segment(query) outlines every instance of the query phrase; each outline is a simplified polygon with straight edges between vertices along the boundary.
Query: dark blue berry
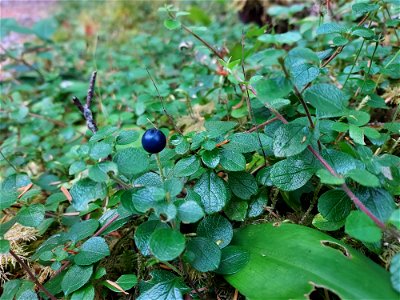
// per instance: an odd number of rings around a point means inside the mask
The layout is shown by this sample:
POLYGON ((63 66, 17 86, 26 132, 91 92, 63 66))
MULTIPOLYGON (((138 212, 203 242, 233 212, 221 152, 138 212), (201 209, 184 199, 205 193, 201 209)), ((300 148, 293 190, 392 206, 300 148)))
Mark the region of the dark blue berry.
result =
POLYGON ((144 149, 148 152, 153 154, 161 152, 165 147, 166 145, 166 136, 160 130, 153 128, 152 129, 148 129, 144 134, 142 138, 142 145, 144 149))

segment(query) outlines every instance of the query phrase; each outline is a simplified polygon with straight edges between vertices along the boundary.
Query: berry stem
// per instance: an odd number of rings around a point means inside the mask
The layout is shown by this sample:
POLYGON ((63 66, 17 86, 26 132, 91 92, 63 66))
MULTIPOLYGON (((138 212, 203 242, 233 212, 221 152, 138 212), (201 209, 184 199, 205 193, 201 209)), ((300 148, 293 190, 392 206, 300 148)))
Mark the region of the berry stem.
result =
POLYGON ((162 182, 166 181, 165 180, 165 179, 162 167, 161 161, 159 155, 159 153, 157 153, 156 155, 155 153, 157 163, 159 170, 162 182))

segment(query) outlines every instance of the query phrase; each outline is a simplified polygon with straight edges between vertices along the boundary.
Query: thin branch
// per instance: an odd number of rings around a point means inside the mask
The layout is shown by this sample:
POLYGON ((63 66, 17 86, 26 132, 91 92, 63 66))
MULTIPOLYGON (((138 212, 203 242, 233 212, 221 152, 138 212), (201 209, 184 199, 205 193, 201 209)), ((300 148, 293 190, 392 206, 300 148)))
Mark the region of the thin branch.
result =
MULTIPOLYGON (((306 103, 297 87, 295 83, 292 82, 295 93, 295 94, 299 100, 305 111, 311 128, 315 130, 315 126, 312 119, 311 114, 306 103)), ((280 62, 283 71, 288 80, 292 81, 290 75, 285 66, 283 59, 279 59, 279 64, 280 62)))
POLYGON ((18 171, 14 165, 10 162, 2 152, 0 149, 0 153, 4 160, 14 169, 17 174, 18 172, 18 171))
POLYGON ((5 52, 7 56, 16 61, 21 63, 38 74, 40 78, 40 81, 43 82, 45 81, 45 78, 43 74, 40 70, 29 63, 21 56, 20 58, 14 56, 4 47, 0 44, 0 48, 5 52))
POLYGON ((264 127, 269 124, 274 122, 274 121, 278 120, 278 117, 274 117, 274 118, 268 120, 258 125, 253 127, 246 131, 248 133, 250 133, 258 130, 264 127))
POLYGON ((108 227, 112 225, 114 221, 116 221, 119 217, 120 216, 117 212, 113 217, 102 226, 93 236, 94 237, 98 236, 105 231, 108 227))
POLYGON ((176 126, 174 121, 172 117, 167 111, 165 105, 164 100, 160 93, 156 84, 148 69, 146 67, 146 70, 151 81, 152 81, 153 85, 155 88, 157 93, 160 100, 160 102, 162 106, 162 108, 165 114, 174 127, 176 131, 182 134, 181 130, 176 126))
POLYGON ((10 249, 9 252, 16 260, 28 274, 31 279, 38 287, 40 289, 51 299, 53 300, 57 300, 57 298, 51 293, 39 282, 35 276, 31 271, 29 267, 15 252, 10 249))
MULTIPOLYGON (((322 68, 328 65, 335 57, 341 53, 345 46, 341 46, 337 48, 336 48, 335 52, 321 65, 321 69, 322 68)), ((369 17, 369 13, 364 16, 364 17, 357 25, 357 26, 361 26, 368 18, 369 17)))
POLYGON ((219 58, 224 61, 226 61, 225 60, 222 54, 212 46, 206 41, 190 29, 186 26, 182 24, 181 23, 182 28, 186 31, 192 35, 202 43, 212 52, 219 58))

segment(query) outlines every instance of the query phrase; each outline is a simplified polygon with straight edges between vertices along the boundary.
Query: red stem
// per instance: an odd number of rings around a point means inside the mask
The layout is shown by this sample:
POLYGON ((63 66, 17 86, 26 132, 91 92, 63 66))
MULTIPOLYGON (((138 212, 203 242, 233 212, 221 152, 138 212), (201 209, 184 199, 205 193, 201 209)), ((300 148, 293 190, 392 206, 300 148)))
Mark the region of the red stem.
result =
POLYGON ((35 276, 31 271, 27 264, 15 253, 11 250, 9 250, 9 252, 17 261, 28 274, 31 279, 49 298, 53 300, 57 300, 57 298, 52 294, 39 282, 35 276))

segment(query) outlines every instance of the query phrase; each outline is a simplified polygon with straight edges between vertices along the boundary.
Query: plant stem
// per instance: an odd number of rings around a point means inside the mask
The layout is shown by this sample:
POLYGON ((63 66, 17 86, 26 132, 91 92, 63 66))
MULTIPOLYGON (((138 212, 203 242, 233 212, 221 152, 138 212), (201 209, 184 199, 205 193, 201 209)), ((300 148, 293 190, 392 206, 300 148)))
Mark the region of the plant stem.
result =
POLYGON ((8 160, 2 152, 0 149, 0 153, 4 160, 14 169, 17 174, 18 172, 18 171, 14 165, 8 160))
POLYGON ((10 249, 9 252, 17 261, 28 274, 31 279, 49 298, 53 300, 57 300, 57 298, 52 294, 40 283, 32 272, 29 267, 14 251, 10 249))
POLYGON ((353 63, 348 75, 347 76, 345 81, 343 85, 343 89, 344 88, 349 78, 350 77, 353 70, 358 59, 365 42, 365 39, 363 39, 362 43, 356 55, 355 61, 353 63))
POLYGON ((161 161, 159 155, 159 153, 158 153, 154 156, 156 156, 156 159, 160 174, 160 176, 163 183, 165 180, 165 179, 162 167, 161 161))
MULTIPOLYGON (((306 115, 310 124, 310 128, 315 129, 315 126, 312 120, 311 114, 306 103, 303 98, 300 92, 294 83, 292 82, 294 90, 296 95, 303 107, 306 113, 306 115)), ((290 75, 289 74, 284 64, 284 63, 283 59, 279 59, 279 63, 280 63, 284 73, 285 73, 286 78, 291 81, 290 75)))

